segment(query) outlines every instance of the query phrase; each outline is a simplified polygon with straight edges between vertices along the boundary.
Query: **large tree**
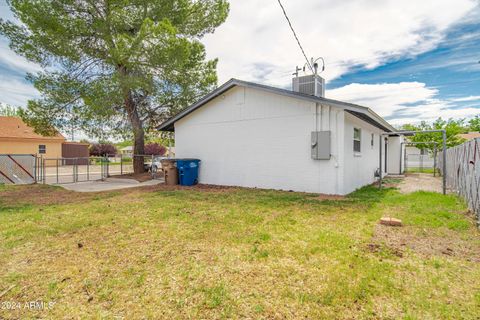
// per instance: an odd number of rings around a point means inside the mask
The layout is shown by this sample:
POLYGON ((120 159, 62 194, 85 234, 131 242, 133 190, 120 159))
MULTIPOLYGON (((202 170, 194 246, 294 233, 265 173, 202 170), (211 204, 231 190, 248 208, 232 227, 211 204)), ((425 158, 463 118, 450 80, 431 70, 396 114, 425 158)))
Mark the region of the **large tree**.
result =
MULTIPOLYGON (((446 132, 446 140, 447 148, 455 146, 462 143, 466 140, 458 136, 461 133, 465 132, 466 130, 463 119, 457 120, 452 119, 444 120, 439 118, 430 124, 424 121, 417 125, 407 124, 403 125, 402 129, 412 131, 435 130, 440 130, 444 129, 446 132)), ((439 151, 442 147, 443 139, 441 133, 418 133, 408 139, 411 141, 417 143, 416 148, 434 151, 434 146, 433 142, 437 142, 437 148, 439 151), (424 145, 423 142, 427 142, 424 145)))
POLYGON ((469 131, 476 132, 480 132, 480 115, 478 115, 473 118, 469 120, 469 131))
MULTIPOLYGON (((210 33, 226 19, 229 7, 226 0, 11 0, 7 2, 18 22, 0 20, 0 33, 10 39, 10 46, 15 52, 44 67, 44 72, 27 75, 42 95, 40 99, 29 101, 27 109, 20 116, 41 134, 53 134, 55 127, 61 129, 75 127, 81 128, 91 135, 100 138, 113 134, 120 134, 134 138, 134 154, 144 154, 144 135, 147 130, 207 92, 217 85, 216 60, 206 60, 205 49, 200 40, 206 33, 210 33)), ((135 172, 143 171, 143 160, 136 157, 135 172)))

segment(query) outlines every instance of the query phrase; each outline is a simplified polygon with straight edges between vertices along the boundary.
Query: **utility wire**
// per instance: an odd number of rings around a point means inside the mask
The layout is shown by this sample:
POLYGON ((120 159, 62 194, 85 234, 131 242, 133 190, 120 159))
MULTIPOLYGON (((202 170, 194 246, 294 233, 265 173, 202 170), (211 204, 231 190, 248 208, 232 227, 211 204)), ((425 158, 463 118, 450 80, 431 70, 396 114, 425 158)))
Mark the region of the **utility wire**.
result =
POLYGON ((304 57, 306 61, 307 66, 308 66, 312 73, 314 72, 312 67, 303 48, 297 35, 286 12, 280 0, 277 0, 289 25, 290 28, 296 40, 298 45, 301 50, 304 57))

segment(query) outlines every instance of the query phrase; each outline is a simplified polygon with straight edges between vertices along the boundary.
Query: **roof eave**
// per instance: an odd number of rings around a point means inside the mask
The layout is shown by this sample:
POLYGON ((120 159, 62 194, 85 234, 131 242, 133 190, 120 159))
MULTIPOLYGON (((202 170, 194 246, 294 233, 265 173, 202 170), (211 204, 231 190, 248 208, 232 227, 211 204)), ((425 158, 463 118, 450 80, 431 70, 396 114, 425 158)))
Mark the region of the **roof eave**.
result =
POLYGON ((369 108, 351 103, 325 98, 312 96, 291 91, 259 84, 244 81, 233 78, 207 95, 194 104, 169 119, 156 128, 157 130, 174 132, 174 123, 195 110, 207 103, 231 88, 238 85, 244 87, 263 90, 268 92, 305 100, 317 103, 325 103, 348 111, 352 114, 358 113, 363 114, 372 120, 374 125, 388 132, 394 132, 395 128, 369 108))

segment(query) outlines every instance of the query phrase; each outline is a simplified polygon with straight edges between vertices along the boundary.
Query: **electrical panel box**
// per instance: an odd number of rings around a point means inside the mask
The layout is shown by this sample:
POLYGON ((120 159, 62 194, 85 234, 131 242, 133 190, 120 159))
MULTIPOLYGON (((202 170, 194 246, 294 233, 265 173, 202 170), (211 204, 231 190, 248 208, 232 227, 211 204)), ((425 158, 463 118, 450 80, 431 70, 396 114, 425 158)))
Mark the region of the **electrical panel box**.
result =
POLYGON ((319 160, 329 160, 331 157, 331 131, 318 131, 314 132, 311 132, 311 155, 312 159, 319 160))

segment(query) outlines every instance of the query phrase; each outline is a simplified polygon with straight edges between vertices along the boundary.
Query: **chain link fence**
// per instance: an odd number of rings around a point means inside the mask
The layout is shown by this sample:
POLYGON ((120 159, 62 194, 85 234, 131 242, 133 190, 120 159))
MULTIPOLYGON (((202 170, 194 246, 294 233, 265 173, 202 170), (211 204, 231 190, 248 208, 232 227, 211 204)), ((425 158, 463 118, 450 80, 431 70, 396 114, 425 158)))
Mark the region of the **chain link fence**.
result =
POLYGON ((405 168, 406 172, 424 172, 433 173, 436 166, 434 158, 431 154, 427 153, 428 154, 405 154, 405 168))
MULTIPOLYGON (((447 165, 447 173, 446 177, 448 187, 466 200, 469 208, 471 210, 476 214, 477 222, 480 226, 480 137, 455 147, 447 149, 446 159, 447 165)), ((442 163, 442 158, 439 153, 439 162, 442 163)))
POLYGON ((88 157, 66 158, 40 158, 40 165, 41 171, 37 182, 48 184, 63 184, 99 180, 103 180, 109 177, 118 177, 132 175, 134 172, 133 164, 135 158, 143 164, 144 174, 147 179, 149 174, 151 179, 157 179, 163 177, 160 161, 163 157, 148 155, 107 155, 103 157, 88 157))
POLYGON ((163 178, 163 174, 160 161, 166 157, 151 155, 107 155, 103 157, 48 158, 30 154, 0 154, 0 183, 7 184, 31 184, 36 182, 46 184, 61 184, 100 180, 103 180, 109 177, 119 177, 133 175, 134 171, 134 162, 137 161, 142 164, 143 168, 142 179, 159 179, 163 178))

